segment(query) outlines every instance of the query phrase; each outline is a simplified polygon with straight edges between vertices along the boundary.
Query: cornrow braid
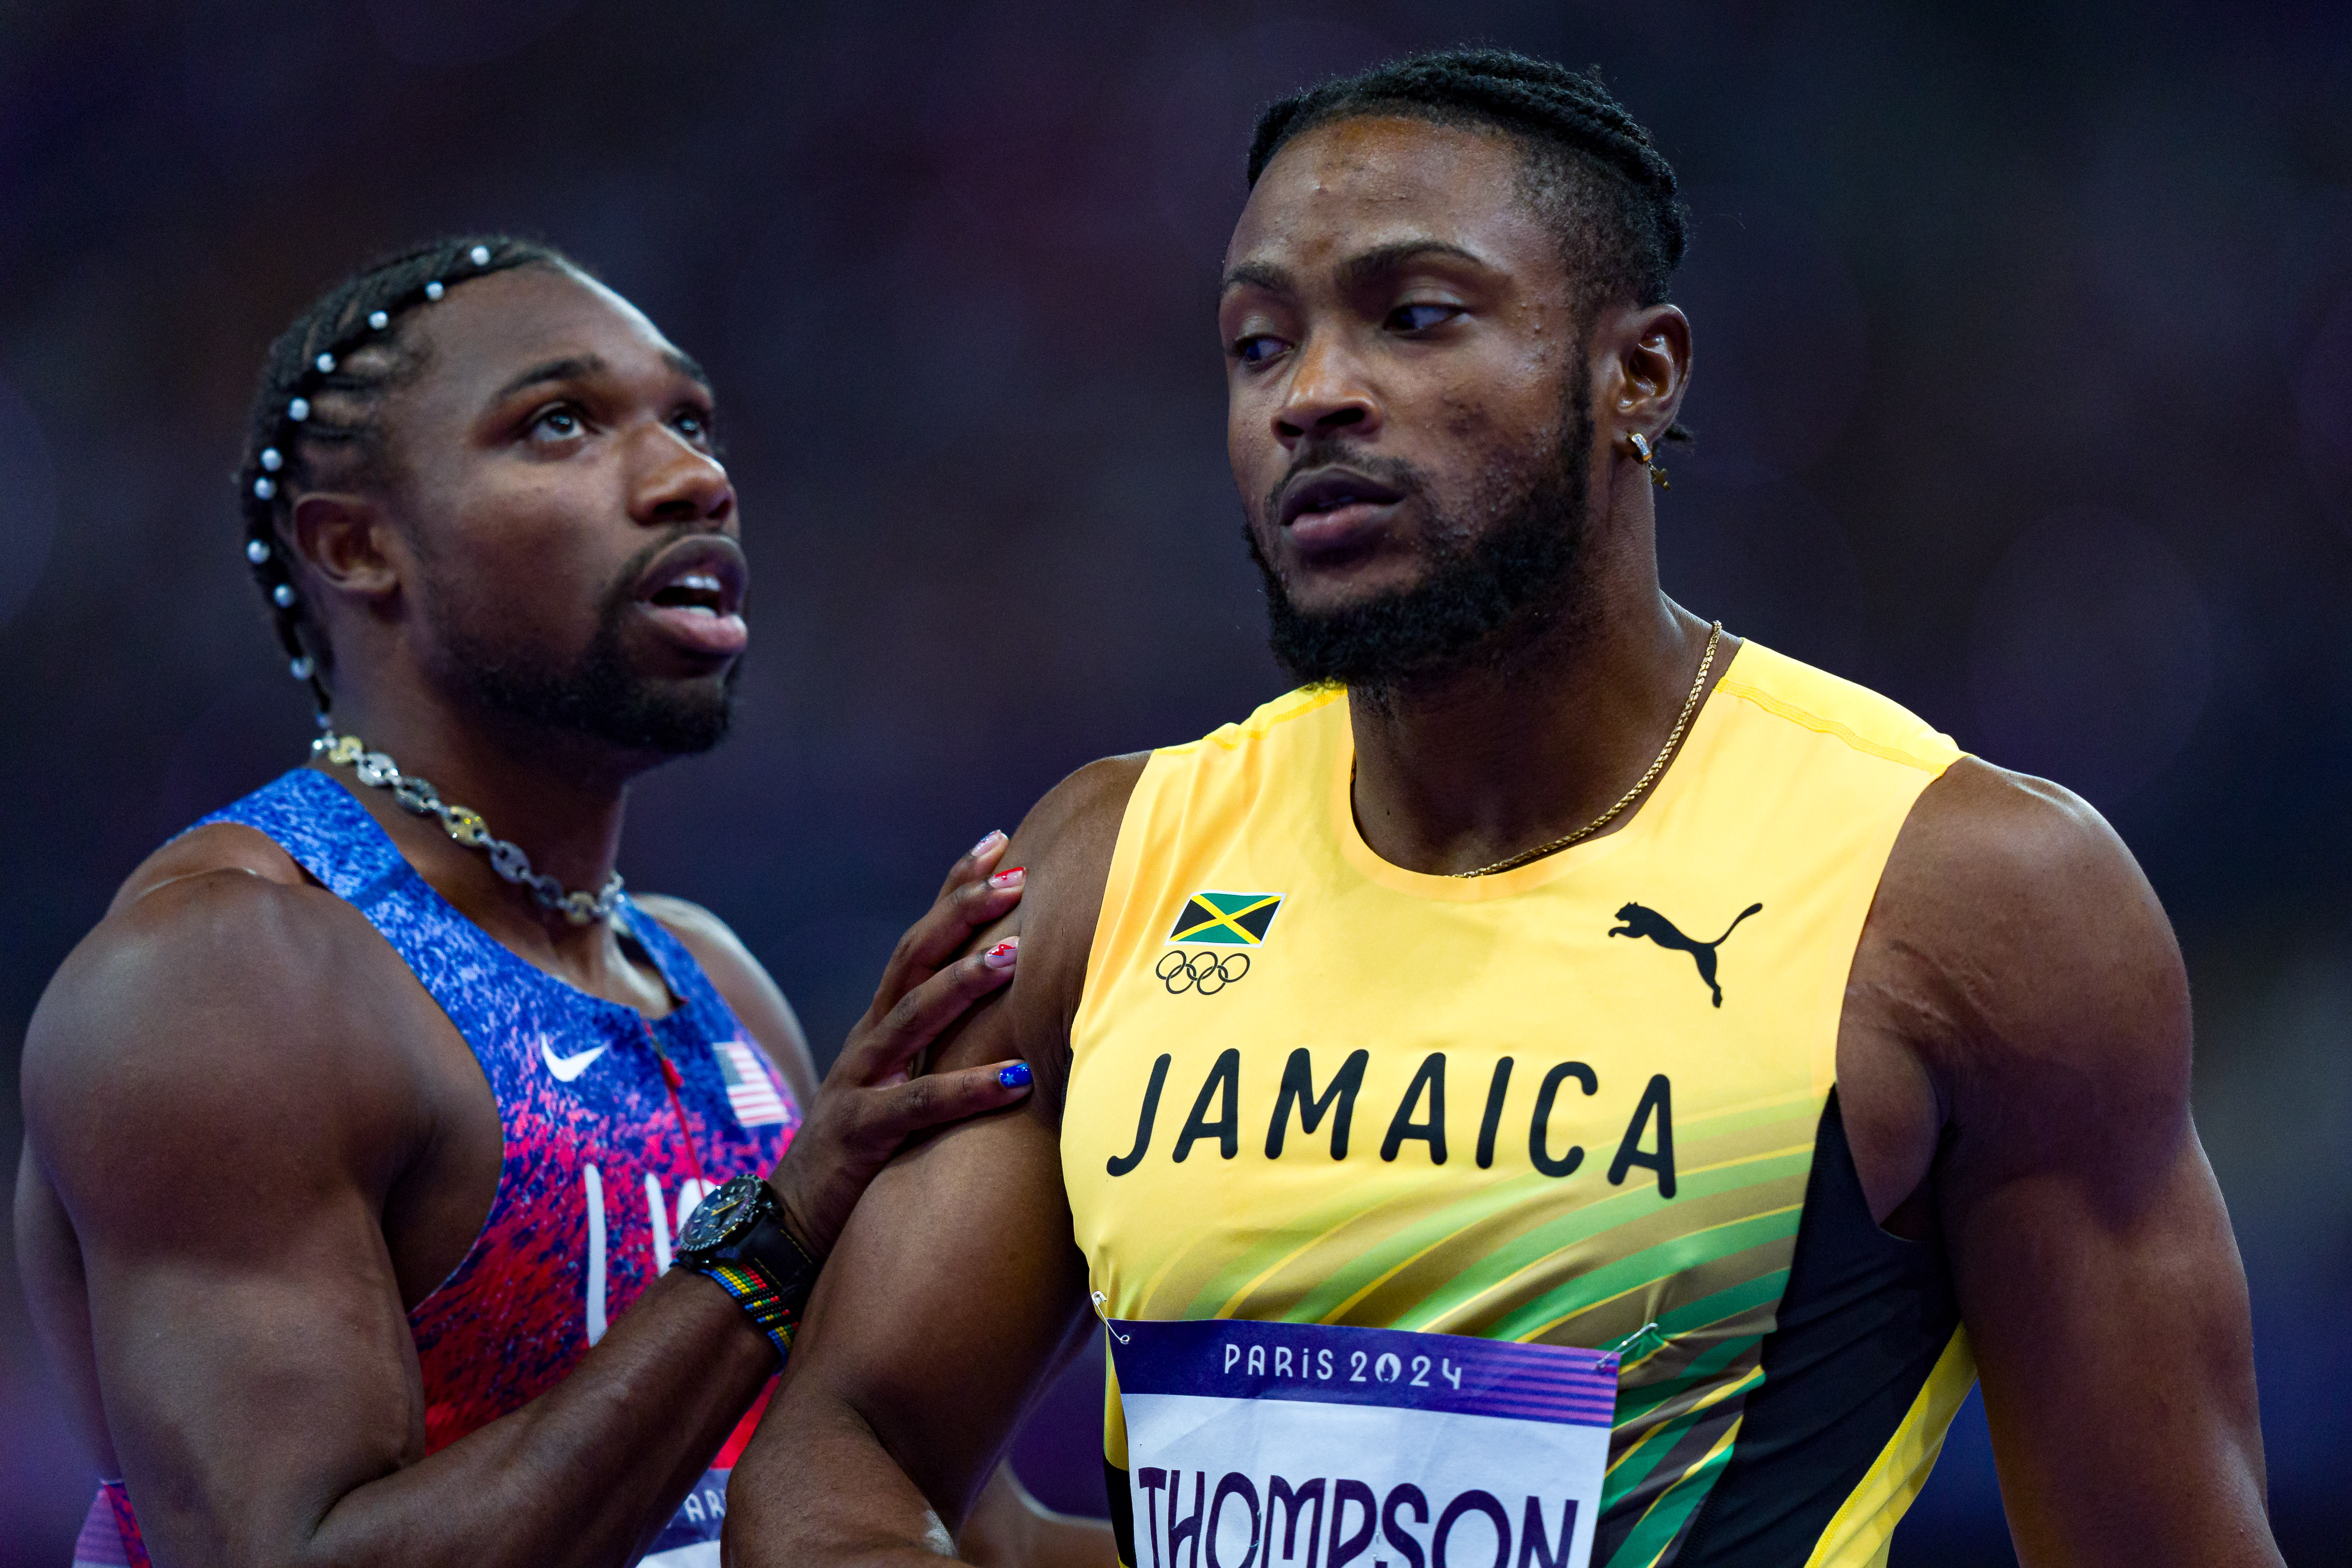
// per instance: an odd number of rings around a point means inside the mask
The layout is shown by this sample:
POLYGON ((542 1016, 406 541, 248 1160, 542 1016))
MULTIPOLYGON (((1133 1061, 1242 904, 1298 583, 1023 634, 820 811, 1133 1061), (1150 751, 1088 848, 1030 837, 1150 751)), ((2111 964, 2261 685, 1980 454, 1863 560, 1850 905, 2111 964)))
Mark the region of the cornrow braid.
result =
MULTIPOLYGON (((1307 132, 1340 120, 1393 114, 1451 126, 1499 130, 1518 138, 1529 153, 1529 192, 1554 209, 1582 315, 1622 300, 1641 307, 1663 302, 1687 245, 1688 223, 1674 170, 1647 132, 1603 86, 1596 67, 1590 73, 1498 48, 1466 48, 1423 54, 1325 82, 1267 106, 1257 119, 1248 155, 1247 178, 1252 188, 1283 146, 1307 132)), ((1676 424, 1667 437, 1687 441, 1690 434, 1676 424)))
POLYGON ((534 265, 583 270, 558 251, 533 241, 490 234, 439 240, 391 255, 352 275, 322 295, 272 342, 248 422, 245 453, 234 479, 244 525, 244 554, 266 599, 292 674, 310 687, 323 727, 332 699, 325 676, 333 660, 323 626, 311 616, 296 584, 290 540, 290 504, 299 490, 316 487, 331 457, 344 458, 337 481, 367 477, 383 452, 379 409, 384 397, 421 368, 421 356, 403 342, 403 321, 415 307, 441 300, 449 289, 488 274, 534 265))

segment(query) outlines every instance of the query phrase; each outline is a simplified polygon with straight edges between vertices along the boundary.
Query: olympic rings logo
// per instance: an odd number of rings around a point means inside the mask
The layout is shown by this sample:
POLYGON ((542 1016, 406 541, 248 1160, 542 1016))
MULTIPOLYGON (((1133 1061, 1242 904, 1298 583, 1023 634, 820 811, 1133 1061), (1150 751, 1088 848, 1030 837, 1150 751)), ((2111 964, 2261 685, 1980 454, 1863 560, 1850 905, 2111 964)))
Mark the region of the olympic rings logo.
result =
POLYGON ((1221 954, 1209 950, 1171 950, 1158 963, 1154 972, 1172 995, 1192 991, 1203 995, 1213 994, 1243 978, 1251 968, 1248 953, 1236 952, 1221 954))

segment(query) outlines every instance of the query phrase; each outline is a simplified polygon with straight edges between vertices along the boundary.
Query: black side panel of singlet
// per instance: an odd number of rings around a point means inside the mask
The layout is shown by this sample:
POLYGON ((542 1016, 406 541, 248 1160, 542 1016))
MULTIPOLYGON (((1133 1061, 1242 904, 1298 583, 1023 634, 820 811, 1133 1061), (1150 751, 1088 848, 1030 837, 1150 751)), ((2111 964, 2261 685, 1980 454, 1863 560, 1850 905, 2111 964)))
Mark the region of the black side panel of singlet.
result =
POLYGON ((1136 1568, 1132 1497, 1129 1471, 1114 1465, 1106 1458, 1103 1461, 1108 1510, 1119 1563, 1136 1568))
POLYGON ((1822 1113, 1791 1270, 1774 1331, 1762 1343, 1762 1384, 1748 1397, 1734 1453, 1674 1560, 1674 1568, 1802 1568, 1836 1511, 1863 1479, 1910 1408, 1959 1323, 1942 1247, 1890 1237, 1874 1222, 1854 1166, 1833 1089, 1822 1113))

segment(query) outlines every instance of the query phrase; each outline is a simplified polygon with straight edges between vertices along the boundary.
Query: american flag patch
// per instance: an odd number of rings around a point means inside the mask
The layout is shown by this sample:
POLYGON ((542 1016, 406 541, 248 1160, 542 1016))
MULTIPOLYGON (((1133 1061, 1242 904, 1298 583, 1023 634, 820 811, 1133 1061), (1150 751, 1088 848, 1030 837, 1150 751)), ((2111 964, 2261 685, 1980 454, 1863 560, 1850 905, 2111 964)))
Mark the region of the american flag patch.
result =
POLYGON ((740 1123, 748 1126, 779 1124, 788 1121, 788 1113, 765 1067, 753 1047, 739 1038, 714 1043, 713 1048, 731 1109, 740 1123))

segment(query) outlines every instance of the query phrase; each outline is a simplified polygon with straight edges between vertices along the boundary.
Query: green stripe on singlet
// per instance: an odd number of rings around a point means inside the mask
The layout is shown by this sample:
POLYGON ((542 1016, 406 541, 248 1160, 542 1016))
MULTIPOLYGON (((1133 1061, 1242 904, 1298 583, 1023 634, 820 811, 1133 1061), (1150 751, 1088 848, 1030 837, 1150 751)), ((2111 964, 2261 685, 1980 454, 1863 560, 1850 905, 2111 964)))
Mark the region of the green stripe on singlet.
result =
MULTIPOLYGON (((1396 1327, 1419 1330, 1442 1321, 1479 1295, 1564 1249, 1613 1229, 1746 1188, 1800 1176, 1810 1168, 1810 1149, 1733 1163, 1683 1177, 1677 1197, 1665 1200, 1648 1185, 1601 1199, 1534 1228, 1467 1263, 1446 1284, 1394 1322, 1396 1327)), ((1491 1215, 1507 1211, 1555 1179, 1531 1173, 1430 1213, 1331 1270, 1280 1315, 1286 1321, 1325 1321, 1361 1291, 1491 1215)), ((1286 1258, 1306 1253, 1322 1236, 1301 1244, 1294 1233, 1273 1245, 1256 1247, 1225 1266, 1196 1296, 1184 1315, 1199 1318, 1235 1311, 1239 1294, 1286 1258)), ((1362 1210, 1336 1206, 1331 1230, 1365 1216, 1362 1210)), ((1685 1265, 1713 1258, 1718 1249, 1704 1246, 1680 1253, 1685 1265)), ((1492 1330, 1489 1337, 1520 1337, 1492 1330)))
POLYGON ((1670 1545, 1720 1478, 1737 1445, 1727 1443, 1706 1457, 1691 1473, 1675 1481, 1651 1507, 1602 1568, 1646 1568, 1670 1545))
MULTIPOLYGON (((1678 1237, 1588 1272, 1518 1309, 1497 1324, 1488 1337, 1511 1340, 1534 1340, 1582 1310, 1644 1286, 1754 1247, 1794 1237, 1801 1216, 1800 1205, 1751 1217, 1678 1237)), ((1786 1279, 1784 1266, 1675 1310, 1680 1319, 1731 1290, 1768 1289, 1759 1299, 1771 1300, 1786 1279)), ((1716 1312, 1699 1321, 1712 1321, 1728 1313, 1716 1312)))

